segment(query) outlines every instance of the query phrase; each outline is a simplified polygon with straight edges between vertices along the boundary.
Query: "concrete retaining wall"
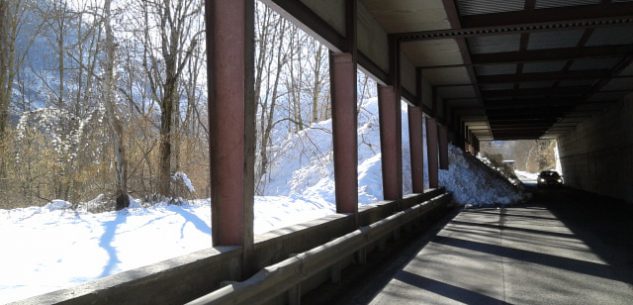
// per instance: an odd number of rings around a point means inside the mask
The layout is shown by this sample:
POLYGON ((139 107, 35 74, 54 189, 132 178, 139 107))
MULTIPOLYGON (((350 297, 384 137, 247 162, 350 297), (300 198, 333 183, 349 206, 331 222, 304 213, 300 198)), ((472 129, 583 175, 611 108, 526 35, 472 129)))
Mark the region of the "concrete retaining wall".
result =
POLYGON ((624 200, 633 204, 633 95, 629 95, 622 101, 609 107, 603 112, 598 114, 578 125, 574 131, 559 138, 558 143, 565 183, 570 186, 584 190, 624 200))

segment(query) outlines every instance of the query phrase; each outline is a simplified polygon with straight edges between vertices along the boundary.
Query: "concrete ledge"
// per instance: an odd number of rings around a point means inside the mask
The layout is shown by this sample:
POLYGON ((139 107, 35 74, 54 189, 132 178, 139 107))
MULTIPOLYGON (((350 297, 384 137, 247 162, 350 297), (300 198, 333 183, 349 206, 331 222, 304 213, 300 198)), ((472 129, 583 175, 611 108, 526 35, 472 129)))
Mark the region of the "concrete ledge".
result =
MULTIPOLYGON (((445 203, 450 195, 444 194, 394 214, 374 223, 360 228, 324 244, 289 258, 273 265, 265 267, 252 277, 242 282, 229 285, 186 304, 190 305, 259 304, 266 304, 292 289, 301 295, 301 283, 322 271, 337 265, 348 257, 368 246, 385 238, 391 233, 405 226, 445 203)), ((292 294, 288 293, 288 298, 292 298, 292 294)), ((295 298, 294 303, 300 302, 295 298)))
MULTIPOLYGON (((214 247, 146 266, 123 272, 75 287, 56 291, 16 302, 11 304, 182 304, 220 288, 222 282, 241 280, 241 249, 237 247, 214 247)), ((356 220, 352 215, 334 214, 316 220, 272 231, 256 236, 254 251, 254 267, 258 270, 262 270, 291 256, 320 246, 356 230, 356 220)), ((444 189, 433 189, 421 194, 412 194, 399 201, 384 201, 361 207, 358 216, 358 222, 362 227, 385 220, 390 216, 444 193, 444 189)))
POLYGON ((219 282, 230 279, 237 280, 240 269, 241 248, 237 247, 216 247, 195 252, 188 255, 177 257, 151 265, 123 272, 71 288, 55 291, 10 304, 172 304, 183 303, 183 300, 192 299, 199 296, 199 291, 207 290, 213 287, 219 288, 219 282))

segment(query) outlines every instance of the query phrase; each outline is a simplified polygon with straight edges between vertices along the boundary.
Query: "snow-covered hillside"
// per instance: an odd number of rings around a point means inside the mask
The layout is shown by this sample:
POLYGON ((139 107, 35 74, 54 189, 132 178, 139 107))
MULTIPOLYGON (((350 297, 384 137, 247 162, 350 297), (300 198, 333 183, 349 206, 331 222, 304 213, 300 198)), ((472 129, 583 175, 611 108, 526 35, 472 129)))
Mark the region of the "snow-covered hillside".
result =
POLYGON ((450 165, 448 170, 440 170, 439 177, 440 185, 444 186, 452 193, 454 201, 462 205, 506 205, 515 203, 525 200, 524 194, 507 180, 482 163, 476 158, 465 153, 461 149, 449 144, 449 157, 450 165))
MULTIPOLYGON (((116 212, 90 213, 83 209, 71 209, 71 204, 63 201, 54 201, 43 207, 34 207, 0 211, 0 243, 3 247, 0 255, 0 304, 71 286, 211 246, 210 201, 206 199, 186 202, 181 205, 171 205, 163 203, 149 204, 135 201, 130 208, 116 212)), ((255 197, 255 232, 259 233, 325 216, 335 212, 331 128, 331 121, 324 121, 286 139, 278 144, 274 150, 270 178, 264 195, 255 197)), ((450 146, 450 170, 440 172, 440 181, 453 195, 458 203, 496 203, 505 204, 522 199, 516 192, 473 157, 465 156, 460 149, 450 146)), ((364 102, 359 120, 359 164, 358 168, 359 202, 366 204, 382 199, 382 184, 377 99, 371 99, 364 102)), ((403 174, 405 182, 410 179, 407 132, 403 132, 403 174)), ((402 126, 408 126, 406 108, 403 108, 402 126)))
MULTIPOLYGON (((332 123, 330 119, 318 123, 296 134, 292 134, 286 139, 272 148, 272 168, 265 189, 265 195, 280 195, 295 198, 310 198, 314 200, 334 203, 334 181, 332 135, 332 123)), ((382 200, 382 181, 381 158, 378 117, 378 108, 377 99, 373 98, 362 103, 358 121, 358 142, 359 146, 358 157, 359 203, 366 204, 382 200)), ((404 158, 409 158, 407 150, 404 158)), ((405 173, 404 177, 408 177, 411 173, 405 173)), ((406 119, 405 111, 402 119, 406 119)), ((410 182, 408 187, 410 193, 410 182)))

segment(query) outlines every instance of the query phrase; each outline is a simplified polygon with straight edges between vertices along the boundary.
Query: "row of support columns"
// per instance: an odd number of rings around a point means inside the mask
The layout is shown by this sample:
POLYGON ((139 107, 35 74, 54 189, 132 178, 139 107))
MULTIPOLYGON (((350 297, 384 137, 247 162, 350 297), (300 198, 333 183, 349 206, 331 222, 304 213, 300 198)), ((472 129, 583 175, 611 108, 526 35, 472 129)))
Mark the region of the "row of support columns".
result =
MULTIPOLYGON (((243 250, 243 275, 249 274, 248 263, 253 246, 254 161, 255 157, 255 104, 253 91, 254 59, 254 0, 213 1, 206 0, 206 20, 208 67, 208 91, 210 138, 212 206, 212 237, 214 246, 241 245, 243 250)), ((358 200, 357 164, 358 160, 357 129, 357 90, 356 1, 348 1, 346 12, 348 20, 346 51, 330 53, 330 63, 332 103, 334 162, 337 213, 358 214, 358 200)), ((401 111, 398 82, 395 76, 394 84, 378 87, 382 154, 384 198, 388 200, 402 199, 402 166, 401 111)), ((420 193, 424 191, 423 125, 424 116, 420 107, 409 106, 408 113, 409 123, 413 192, 420 193)), ((427 117, 426 124, 429 181, 431 189, 437 187, 438 152, 442 152, 439 162, 442 168, 448 165, 447 155, 438 147, 447 147, 446 130, 440 127, 439 132, 435 120, 427 117)), ((394 60, 392 75, 399 75, 399 60, 394 60)))

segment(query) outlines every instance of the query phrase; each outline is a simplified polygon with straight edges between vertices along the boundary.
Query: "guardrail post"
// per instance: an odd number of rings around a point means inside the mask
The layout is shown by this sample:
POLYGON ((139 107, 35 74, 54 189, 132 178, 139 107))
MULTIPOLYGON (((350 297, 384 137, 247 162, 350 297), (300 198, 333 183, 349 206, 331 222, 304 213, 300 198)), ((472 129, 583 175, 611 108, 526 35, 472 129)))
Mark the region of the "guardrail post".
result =
POLYGON ((437 125, 435 119, 426 116, 426 125, 427 147, 427 158, 428 166, 429 184, 430 188, 438 188, 438 138, 437 125))
POLYGON ((336 263, 332 268, 330 272, 330 279, 332 283, 337 284, 341 282, 341 272, 342 270, 341 263, 336 263))
POLYGON ((367 262, 367 251, 366 247, 363 247, 357 251, 356 254, 356 259, 358 264, 366 264, 367 262))
POLYGON ((301 303, 301 284, 298 284, 292 288, 289 289, 287 293, 288 299, 288 305, 300 305, 301 303))
POLYGON ((247 273, 248 268, 244 266, 253 245, 254 156, 255 142, 255 105, 253 88, 254 62, 254 0, 214 1, 207 0, 205 13, 207 40, 208 72, 208 103, 210 135, 212 213, 212 236, 214 245, 242 245, 244 258, 241 272, 247 273))

